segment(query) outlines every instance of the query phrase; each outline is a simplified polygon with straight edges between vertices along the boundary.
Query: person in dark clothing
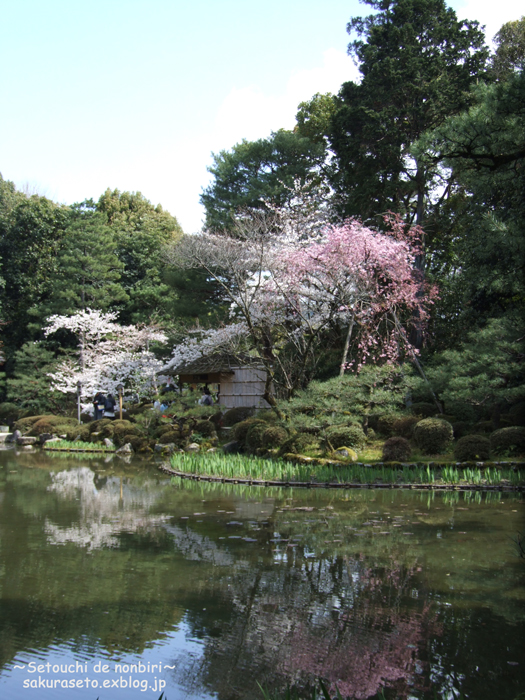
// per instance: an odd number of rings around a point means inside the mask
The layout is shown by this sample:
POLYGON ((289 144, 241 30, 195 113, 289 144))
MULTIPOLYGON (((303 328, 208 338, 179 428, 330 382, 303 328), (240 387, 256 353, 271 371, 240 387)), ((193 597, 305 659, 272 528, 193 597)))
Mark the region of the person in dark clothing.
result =
POLYGON ((99 391, 95 396, 93 401, 94 409, 94 420, 100 420, 104 415, 106 397, 99 391))
POLYGON ((110 392, 105 400, 104 417, 115 418, 115 410, 116 402, 114 398, 110 392))
POLYGON ((213 399, 211 395, 211 393, 207 385, 202 389, 203 393, 199 402, 200 405, 213 405, 213 399))

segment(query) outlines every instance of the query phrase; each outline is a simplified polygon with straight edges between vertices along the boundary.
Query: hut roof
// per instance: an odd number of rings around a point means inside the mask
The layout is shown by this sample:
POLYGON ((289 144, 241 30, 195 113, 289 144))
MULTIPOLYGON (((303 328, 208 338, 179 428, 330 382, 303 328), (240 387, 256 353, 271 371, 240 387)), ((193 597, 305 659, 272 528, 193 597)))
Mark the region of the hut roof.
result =
POLYGON ((210 355, 204 356, 190 363, 180 365, 172 368, 166 373, 171 375, 184 374, 226 373, 231 373, 236 369, 243 367, 262 367, 260 360, 245 354, 214 353, 210 355))

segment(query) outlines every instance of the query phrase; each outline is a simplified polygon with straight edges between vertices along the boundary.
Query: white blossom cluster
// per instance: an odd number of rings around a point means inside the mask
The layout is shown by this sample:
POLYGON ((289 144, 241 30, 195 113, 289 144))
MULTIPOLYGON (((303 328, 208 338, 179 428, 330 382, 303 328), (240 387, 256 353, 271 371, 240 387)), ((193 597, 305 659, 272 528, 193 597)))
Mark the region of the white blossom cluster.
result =
POLYGON ((78 357, 65 359, 50 376, 52 381, 52 388, 63 393, 76 393, 80 386, 81 399, 89 401, 98 390, 116 394, 119 383, 123 385, 126 392, 140 396, 152 386, 156 389, 156 377, 163 364, 148 348, 152 342, 165 343, 167 339, 165 334, 152 327, 122 326, 116 322, 117 314, 87 309, 71 316, 51 315, 44 330, 46 337, 63 329, 73 332, 78 340, 78 357))
POLYGON ((162 367, 162 371, 173 371, 188 365, 203 357, 216 352, 225 352, 233 354, 237 353, 248 332, 246 324, 242 322, 230 324, 221 328, 208 330, 198 329, 191 331, 188 337, 180 344, 174 347, 170 361, 162 367))

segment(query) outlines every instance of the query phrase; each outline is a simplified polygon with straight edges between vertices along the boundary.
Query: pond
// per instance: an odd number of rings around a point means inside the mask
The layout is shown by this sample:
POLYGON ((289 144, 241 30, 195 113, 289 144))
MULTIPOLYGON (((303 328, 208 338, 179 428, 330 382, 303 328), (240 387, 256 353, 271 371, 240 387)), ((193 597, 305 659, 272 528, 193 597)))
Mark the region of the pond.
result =
POLYGON ((322 678, 345 697, 372 698, 385 687, 385 697, 415 699, 454 698, 462 691, 464 698, 512 700, 525 689, 525 592, 523 587, 524 563, 513 540, 524 528, 524 501, 521 494, 364 490, 314 490, 267 489, 170 480, 151 463, 125 462, 116 457, 30 454, 0 451, 0 698, 106 700, 157 699, 163 690, 167 699, 264 699, 258 684, 278 694, 291 685, 302 689, 322 678))

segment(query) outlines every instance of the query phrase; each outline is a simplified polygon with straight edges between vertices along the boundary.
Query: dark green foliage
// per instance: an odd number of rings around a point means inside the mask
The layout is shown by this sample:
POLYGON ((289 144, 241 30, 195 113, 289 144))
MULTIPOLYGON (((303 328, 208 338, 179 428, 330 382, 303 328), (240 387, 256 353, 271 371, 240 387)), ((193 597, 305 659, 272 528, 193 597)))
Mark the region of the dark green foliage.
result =
POLYGON ((325 159, 325 149, 324 144, 313 141, 297 133, 281 129, 267 138, 252 142, 244 140, 234 146, 231 150, 213 154, 214 164, 208 169, 215 179, 201 194, 201 201, 206 211, 206 226, 213 231, 231 230, 236 216, 242 210, 264 208, 264 201, 269 201, 277 205, 283 205, 291 196, 289 189, 298 178, 303 183, 309 176, 314 178, 313 187, 319 184, 318 169, 325 159))
POLYGON ((261 420, 260 418, 251 417, 240 422, 235 424, 231 432, 232 438, 233 439, 241 443, 245 442, 248 431, 253 424, 260 423, 264 423, 265 427, 268 425, 261 420))
POLYGON ((281 447, 285 442, 288 438, 288 433, 285 428, 276 425, 268 427, 263 434, 262 438, 263 444, 262 446, 268 449, 273 449, 281 447))
POLYGON ((406 416, 401 418, 397 418, 392 425, 392 431, 395 436, 400 436, 404 438, 411 438, 413 434, 416 424, 421 420, 421 416, 406 416))
POLYGON ((458 21, 454 11, 446 6, 444 0, 363 0, 377 12, 367 17, 352 18, 347 30, 358 35, 349 45, 349 51, 357 60, 363 77, 359 84, 351 82, 343 84, 339 96, 338 109, 332 121, 331 145, 336 154, 339 171, 338 186, 344 206, 344 213, 367 218, 390 210, 417 215, 418 223, 422 223, 424 202, 432 186, 435 173, 433 168, 408 158, 411 145, 428 129, 438 126, 451 114, 457 113, 469 103, 469 88, 482 71, 488 55, 483 34, 476 22, 458 21))
POLYGON ((255 409, 251 407, 238 407, 229 409, 225 412, 222 419, 222 423, 224 427, 230 427, 248 418, 254 415, 255 409))
POLYGON ((181 438, 181 434, 179 430, 171 430, 163 433, 158 441, 160 444, 164 444, 177 443, 181 438))
POLYGON ((10 425, 20 417, 20 408, 15 404, 11 402, 4 402, 0 404, 0 423, 10 425))
POLYGON ((67 228, 59 250, 57 274, 53 282, 51 301, 45 305, 45 316, 53 313, 72 314, 87 308, 105 310, 130 299, 119 282, 124 266, 116 254, 116 244, 112 231, 106 224, 106 216, 91 212, 76 212, 71 215, 73 219, 67 228))
MULTIPOLYGON (((436 354, 429 362, 426 368, 426 374, 434 390, 450 412, 459 419, 475 422, 472 418, 487 418, 492 415, 495 407, 504 407, 510 403, 518 402, 525 397, 525 341, 522 324, 511 318, 491 319, 485 327, 469 334, 462 344, 455 348, 436 354)), ((418 385, 418 391, 424 391, 424 382, 414 377, 413 383, 418 385)))
POLYGON ((509 415, 512 419, 515 425, 521 425, 521 426, 525 425, 525 402, 522 401, 512 406, 509 411, 509 415))
POLYGON ((50 390, 50 379, 47 372, 52 372, 55 364, 55 357, 53 352, 40 343, 28 342, 23 345, 21 349, 15 352, 12 368, 12 374, 7 380, 7 397, 10 402, 14 403, 20 408, 35 414, 40 414, 45 412, 64 413, 75 407, 70 403, 70 398, 61 393, 50 390))
POLYGON ((50 295, 58 267, 58 253, 65 229, 69 222, 70 212, 68 208, 57 205, 44 197, 35 196, 27 197, 16 190, 13 184, 0 176, 0 258, 4 285, 0 287, 2 319, 9 324, 9 332, 4 335, 7 359, 26 342, 34 339, 34 333, 39 328, 29 328, 38 306, 50 295))
POLYGON ((281 456, 289 453, 298 454, 302 453, 303 451, 315 448, 319 446, 318 437, 314 434, 302 432, 297 432, 285 441, 280 448, 279 453, 281 456))
POLYGON ((265 432, 269 429, 267 423, 264 421, 256 421, 250 425, 246 434, 245 442, 246 446, 250 451, 254 452, 259 449, 266 447, 264 438, 265 432))
POLYGON ((418 446, 424 454, 441 454, 446 452, 453 439, 453 429, 451 424, 446 421, 436 418, 428 418, 421 421, 415 426, 414 433, 415 440, 418 446))
POLYGON ((481 460, 486 460, 490 457, 491 444, 489 439, 483 435, 471 434, 460 438, 455 444, 454 449, 454 455, 455 459, 461 462, 481 460))
POLYGON ((349 447, 357 449, 363 448, 366 443, 366 437, 361 427, 357 425, 340 425, 338 426, 332 426, 326 430, 326 441, 335 449, 342 447, 349 447))
POLYGON ((411 405, 411 411, 414 415, 419 416, 426 418, 434 416, 437 412, 437 408, 435 404, 428 402, 418 402, 411 405))
POLYGON ((194 427, 194 431, 198 433, 204 437, 212 437, 216 436, 216 427, 211 421, 206 420, 202 421, 198 421, 194 427))
POLYGON ((388 439, 384 444, 382 450, 382 457, 383 461, 405 461, 409 459, 412 451, 411 445, 408 440, 402 437, 397 437, 395 436, 388 439))
POLYGON ((32 424, 31 429, 31 435, 39 435, 43 433, 60 433, 67 432, 75 427, 79 428, 78 420, 74 418, 67 418, 63 416, 49 415, 40 416, 37 421, 32 424))
POLYGON ((465 435, 469 432, 469 424, 465 421, 457 421, 452 424, 453 426, 454 439, 457 440, 465 435))
POLYGON ((107 189, 95 205, 97 211, 104 214, 113 233, 116 244, 116 252, 123 266, 120 283, 130 299, 120 315, 124 322, 149 322, 153 316, 169 320, 169 309, 175 298, 173 293, 165 281, 166 264, 162 257, 163 246, 180 240, 183 232, 175 217, 163 210, 160 205, 155 207, 139 192, 123 192, 107 189))
MULTIPOLYGON (((90 442, 90 435, 88 427, 77 423, 75 426, 70 426, 66 432, 67 438, 71 442, 79 440, 85 442, 90 442)), ((51 431, 56 433, 56 431, 51 431)))
POLYGON ((107 425, 112 425, 112 421, 108 418, 103 418, 96 421, 93 421, 88 425, 90 433, 96 433, 94 432, 100 433, 107 425))
POLYGON ((292 427, 298 429, 327 427, 332 424, 354 421, 365 425, 374 414, 394 412, 404 408, 404 398, 408 390, 406 377, 399 367, 385 366, 364 366, 359 374, 346 374, 342 377, 336 377, 324 382, 312 381, 306 390, 297 392, 297 395, 288 402, 280 405, 282 411, 288 415, 292 427))
POLYGON ((393 435, 394 431, 394 427, 396 423, 399 419, 399 416, 386 414, 387 415, 381 415, 377 417, 377 421, 375 424, 375 428, 378 432, 387 437, 393 435))
POLYGON ((525 427, 515 426, 500 429, 490 434, 490 443, 492 451, 499 455, 520 455, 525 454, 525 427))
POLYGON ((23 417, 14 422, 13 429, 15 430, 19 430, 23 435, 30 431, 34 423, 46 416, 40 415, 35 415, 33 416, 29 416, 23 417))

